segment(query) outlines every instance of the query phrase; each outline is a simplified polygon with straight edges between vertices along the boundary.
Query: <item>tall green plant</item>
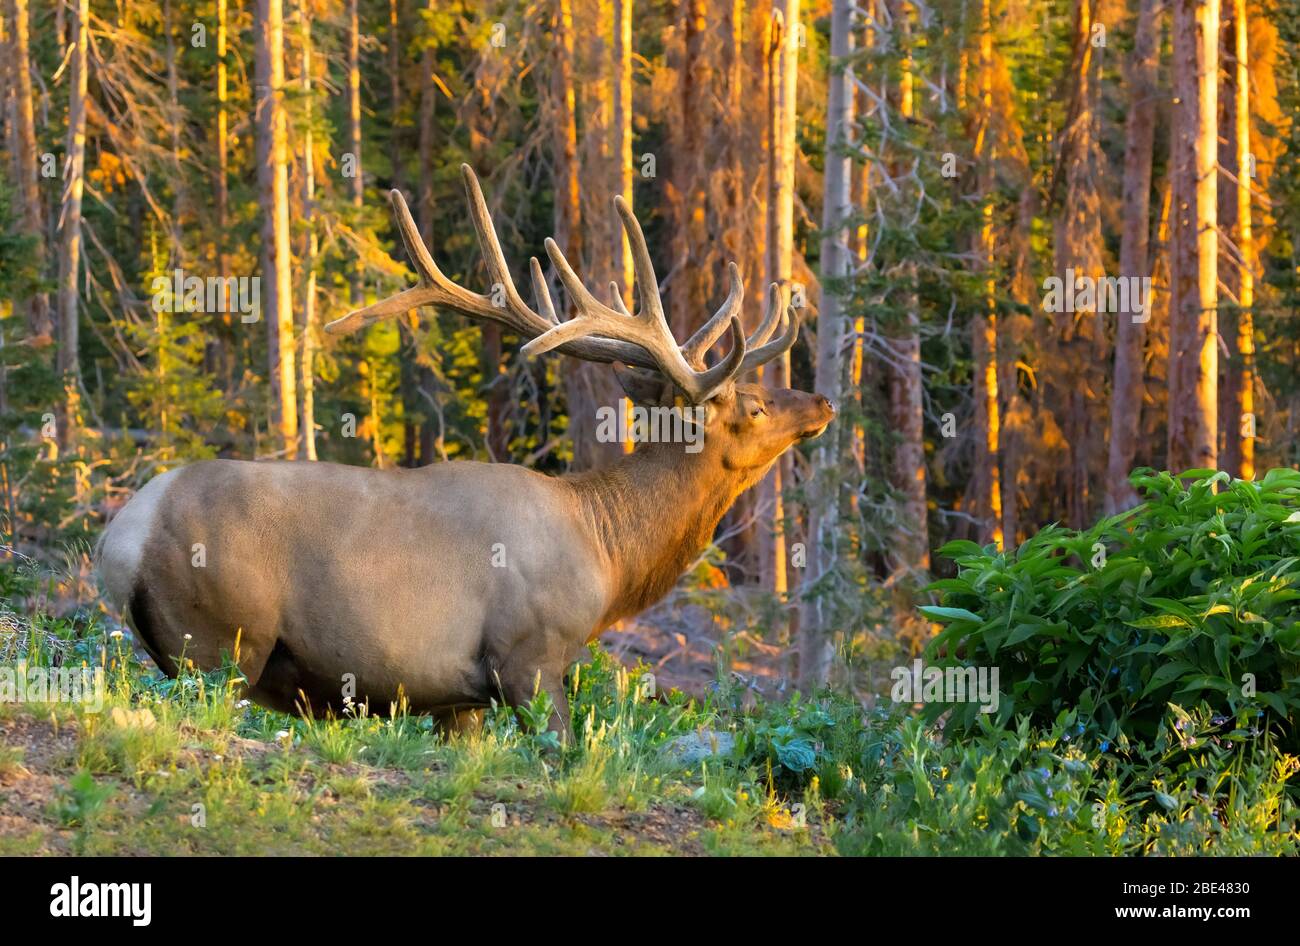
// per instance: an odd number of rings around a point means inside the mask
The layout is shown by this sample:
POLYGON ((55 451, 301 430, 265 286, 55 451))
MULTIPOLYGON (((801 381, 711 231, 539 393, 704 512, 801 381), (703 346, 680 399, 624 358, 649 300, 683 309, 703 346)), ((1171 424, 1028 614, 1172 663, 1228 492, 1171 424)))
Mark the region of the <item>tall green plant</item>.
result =
MULTIPOLYGON (((929 645, 929 656, 941 665, 997 666, 1002 696, 997 717, 1003 723, 1021 713, 1049 726, 1061 711, 1078 708, 1083 727, 1113 740, 1122 733, 1145 741, 1155 736, 1169 704, 1196 705, 1202 701, 1246 731, 1266 723, 1279 724, 1292 742, 1300 701, 1300 471, 1276 468, 1257 482, 1233 480, 1226 474, 1198 469, 1179 477, 1140 470, 1132 479, 1146 500, 1139 506, 1080 533, 1050 525, 1016 549, 1003 552, 966 541, 949 543, 941 552, 959 563, 959 575, 930 585, 943 593, 941 606, 921 609, 946 626, 929 645)), ((949 708, 957 731, 972 728, 980 709, 974 703, 930 706, 934 716, 949 708)))

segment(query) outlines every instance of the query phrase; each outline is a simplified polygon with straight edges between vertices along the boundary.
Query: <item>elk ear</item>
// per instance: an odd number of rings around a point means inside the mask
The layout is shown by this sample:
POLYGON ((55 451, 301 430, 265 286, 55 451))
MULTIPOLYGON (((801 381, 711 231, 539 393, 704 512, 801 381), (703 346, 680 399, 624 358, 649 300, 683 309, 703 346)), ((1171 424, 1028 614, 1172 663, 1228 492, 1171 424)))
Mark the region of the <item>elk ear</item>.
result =
POLYGON ((615 362, 613 366, 617 378, 625 393, 633 403, 646 406, 660 406, 667 402, 671 403, 672 383, 656 372, 628 366, 615 362))

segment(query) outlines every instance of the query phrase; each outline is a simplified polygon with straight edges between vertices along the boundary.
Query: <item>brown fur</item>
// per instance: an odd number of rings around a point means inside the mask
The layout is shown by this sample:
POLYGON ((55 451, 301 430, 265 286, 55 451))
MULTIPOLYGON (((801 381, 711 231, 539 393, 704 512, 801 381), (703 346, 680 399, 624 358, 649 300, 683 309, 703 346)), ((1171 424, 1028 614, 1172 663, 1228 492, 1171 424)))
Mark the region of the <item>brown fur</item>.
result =
POLYGON ((647 444, 605 471, 554 478, 509 465, 454 462, 412 470, 374 470, 321 463, 209 461, 181 469, 141 491, 108 527, 99 548, 100 574, 161 669, 172 674, 181 655, 205 670, 236 650, 253 699, 277 709, 341 710, 349 676, 355 681, 356 700, 382 712, 403 692, 414 709, 454 718, 497 697, 514 706, 530 698, 539 684, 557 703, 556 729, 568 729, 562 675, 601 630, 661 598, 707 543, 725 510, 797 439, 820 432, 834 415, 829 403, 812 395, 744 386, 712 403, 702 451, 690 455, 681 444, 647 444))

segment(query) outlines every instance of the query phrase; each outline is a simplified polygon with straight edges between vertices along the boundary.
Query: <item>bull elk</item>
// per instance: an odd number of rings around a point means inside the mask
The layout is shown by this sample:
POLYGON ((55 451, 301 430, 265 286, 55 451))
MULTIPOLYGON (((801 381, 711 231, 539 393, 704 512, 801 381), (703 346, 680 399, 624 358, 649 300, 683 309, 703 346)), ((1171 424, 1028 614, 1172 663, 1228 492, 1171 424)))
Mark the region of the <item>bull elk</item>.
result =
POLYGON ((552 239, 544 245, 573 306, 572 318, 560 322, 536 257, 529 265, 538 309, 526 305, 513 283, 476 176, 462 166, 470 212, 495 296, 480 295, 451 282, 434 263, 398 190, 390 193, 396 222, 420 283, 326 325, 330 333, 345 333, 428 305, 499 324, 523 338, 528 356, 550 351, 613 365, 630 397, 639 404, 668 405, 679 397, 698 409, 704 425, 703 448, 689 453, 678 443, 646 443, 607 468, 554 477, 512 465, 461 461, 410 469, 380 470, 323 463, 210 460, 165 472, 147 483, 109 524, 96 551, 102 584, 158 667, 174 676, 182 655, 207 670, 235 651, 252 700, 287 712, 342 710, 344 681, 354 682, 357 701, 385 708, 403 692, 412 708, 453 727, 495 699, 516 707, 544 688, 557 706, 551 728, 569 731, 563 676, 600 632, 662 598, 708 542, 723 514, 794 442, 820 434, 834 417, 834 406, 823 396, 738 382, 741 376, 789 350, 797 338, 799 316, 776 293, 761 325, 746 339, 739 316, 744 291, 735 263, 729 266, 730 292, 720 309, 682 346, 670 333, 642 229, 621 197, 614 202, 631 248, 640 303, 637 315, 627 312, 614 285, 612 309, 590 294, 552 239), (705 356, 728 333, 728 353, 710 368, 705 356))

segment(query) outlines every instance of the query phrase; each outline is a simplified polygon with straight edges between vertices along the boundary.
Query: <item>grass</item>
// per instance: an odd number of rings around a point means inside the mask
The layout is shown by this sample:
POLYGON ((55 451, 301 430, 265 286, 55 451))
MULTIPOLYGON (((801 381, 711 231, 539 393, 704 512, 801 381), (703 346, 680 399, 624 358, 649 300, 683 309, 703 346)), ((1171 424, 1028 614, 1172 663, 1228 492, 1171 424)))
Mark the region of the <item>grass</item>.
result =
POLYGON ((1142 744, 1099 739, 1070 711, 1043 727, 1021 720, 1002 730, 986 719, 958 743, 907 709, 869 710, 841 695, 756 705, 722 681, 704 702, 674 692, 651 697, 636 685, 644 668, 625 669, 599 650, 571 678, 575 738, 562 747, 541 726, 550 711, 540 699, 526 714, 492 709, 480 733, 443 738, 427 718, 402 711, 380 718, 357 706, 343 718, 307 720, 270 712, 243 700, 235 667, 167 680, 84 613, 66 622, 42 617, 24 652, 28 662, 82 662, 106 667, 107 691, 99 713, 78 705, 0 703, 0 854, 462 854, 943 855, 1300 854, 1296 782, 1300 761, 1280 750, 1274 731, 1239 732, 1204 708, 1172 711, 1157 740, 1142 744), (731 753, 683 763, 667 748, 694 733, 696 745, 717 746, 730 736, 731 753))

